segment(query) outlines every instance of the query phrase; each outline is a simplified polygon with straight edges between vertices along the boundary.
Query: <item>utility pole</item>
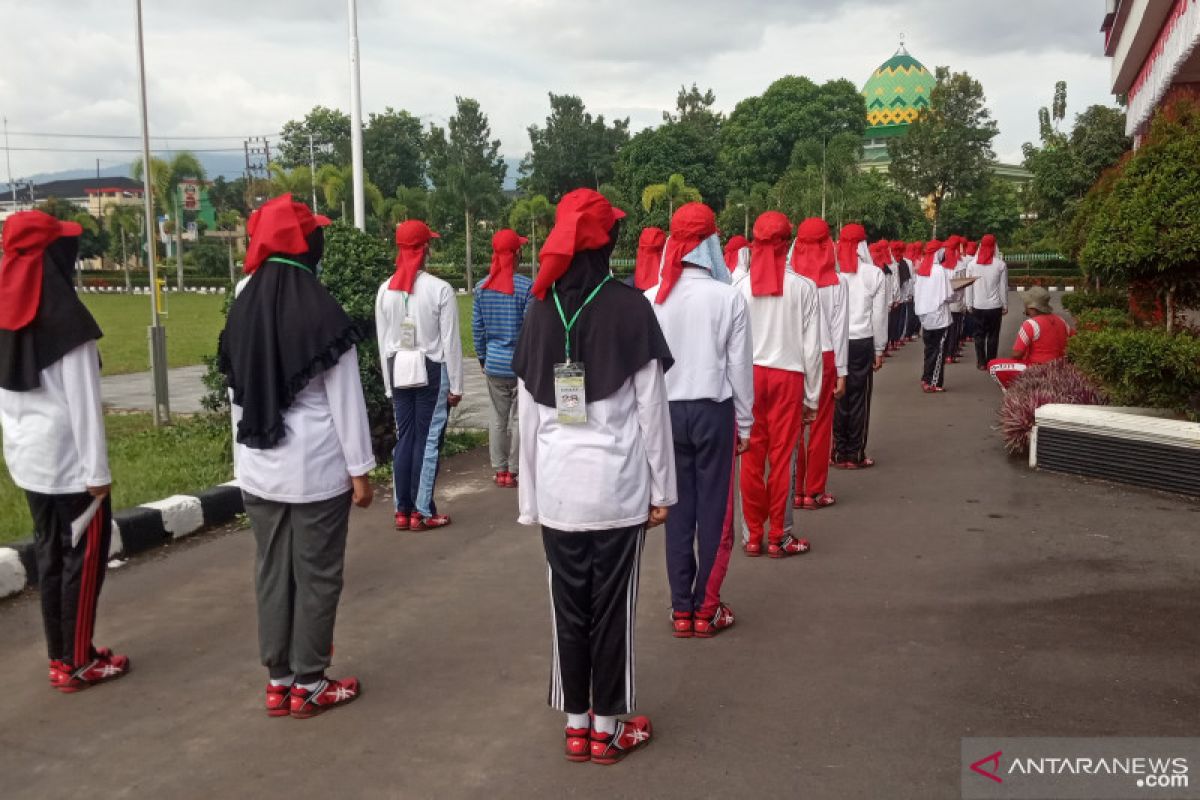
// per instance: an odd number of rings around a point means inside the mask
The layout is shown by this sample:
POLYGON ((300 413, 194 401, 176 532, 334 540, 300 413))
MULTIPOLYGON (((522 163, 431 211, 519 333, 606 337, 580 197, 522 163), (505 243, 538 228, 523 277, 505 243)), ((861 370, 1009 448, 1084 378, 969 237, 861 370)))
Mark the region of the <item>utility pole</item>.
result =
POLYGON ((14 208, 14 211, 17 203, 17 197, 16 186, 13 180, 11 165, 11 157, 9 147, 9 141, 7 125, 7 116, 3 117, 3 124, 5 140, 5 151, 7 167, 8 182, 14 208))
POLYGON ((354 225, 360 230, 365 230, 365 207, 362 120, 362 113, 357 14, 357 0, 348 0, 349 30, 349 59, 351 86, 351 137, 354 225))
POLYGON ((315 151, 313 135, 309 132, 308 137, 309 141, 310 159, 310 177, 311 189, 312 209, 314 213, 318 213, 315 179, 316 168, 315 161, 315 151))
POLYGON ((154 403, 154 420, 156 427, 170 423, 165 331, 161 325, 158 309, 158 294, 154 236, 155 226, 153 207, 149 132, 142 13, 142 0, 136 0, 136 35, 142 132, 145 233, 146 256, 150 283, 151 323, 149 330, 151 367, 153 376, 154 403))

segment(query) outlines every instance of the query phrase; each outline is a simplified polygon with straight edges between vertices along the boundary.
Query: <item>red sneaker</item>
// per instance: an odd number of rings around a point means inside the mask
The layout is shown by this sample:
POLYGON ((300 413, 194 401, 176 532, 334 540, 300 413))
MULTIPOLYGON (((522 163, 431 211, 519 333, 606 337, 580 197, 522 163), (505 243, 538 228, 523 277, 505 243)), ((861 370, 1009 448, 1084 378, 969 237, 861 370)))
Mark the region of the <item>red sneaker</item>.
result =
POLYGON ((502 488, 506 486, 507 472, 496 472, 494 478, 494 482, 496 486, 502 488))
POLYGON ((409 530, 411 514, 409 512, 399 511, 394 514, 394 526, 396 530, 409 530))
POLYGON ((796 507, 805 510, 816 510, 817 506, 816 502, 814 498, 805 496, 805 497, 800 498, 800 503, 796 507))
POLYGON ((693 636, 694 624, 694 615, 690 612, 673 611, 672 616, 673 636, 676 638, 690 638, 693 636))
POLYGON ((647 745, 652 739, 652 724, 646 716, 637 716, 625 721, 618 721, 616 732, 612 734, 606 734, 593 730, 591 734, 591 761, 596 764, 607 765, 615 764, 635 750, 647 745))
POLYGON ((507 472, 505 475, 505 481, 503 485, 504 488, 517 488, 518 484, 517 476, 511 472, 507 472))
POLYGON ((793 495, 793 509, 800 509, 803 507, 806 497, 800 494, 793 495))
POLYGON ((347 678, 341 680, 323 679, 317 687, 310 692, 295 684, 291 689, 289 701, 291 717, 298 719, 308 719, 333 708, 352 702, 361 694, 361 687, 357 678, 347 678))
POLYGON ((945 364, 950 364, 954 363, 954 358, 951 356, 947 356, 943 359, 945 364))
POLYGON ((694 635, 698 638, 711 638, 721 631, 733 626, 735 619, 733 612, 726 604, 721 603, 714 614, 710 616, 697 615, 694 624, 694 635))
POLYGON ((121 655, 114 655, 110 650, 98 650, 95 658, 83 667, 70 671, 70 666, 63 663, 66 668, 60 681, 54 687, 64 693, 76 693, 96 684, 117 679, 127 674, 131 666, 128 658, 121 655))
POLYGON ((451 518, 446 515, 433 515, 428 517, 424 517, 418 513, 413 513, 411 517, 409 529, 413 531, 422 531, 445 527, 451 524, 451 518))
POLYGON ((815 510, 832 506, 836 504, 836 498, 832 495, 826 492, 809 499, 812 505, 805 504, 805 510, 815 510))
POLYGON ((49 681, 52 688, 56 688, 63 682, 69 678, 71 669, 69 665, 60 660, 49 660, 49 681))
POLYGON ((810 543, 805 539, 796 539, 789 534, 777 543, 771 543, 768 548, 768 554, 770 558, 777 559, 784 558, 809 552, 811 548, 810 543))
POLYGON ((267 715, 271 717, 287 717, 290 712, 290 696, 291 686, 279 685, 268 683, 265 694, 265 704, 267 715))
POLYGON ((756 542, 746 542, 743 546, 743 552, 748 557, 760 557, 762 554, 762 541, 756 542))
POLYGON ((591 757, 590 738, 591 732, 589 728, 579 729, 569 727, 565 728, 565 756, 568 761, 579 763, 589 761, 591 757))

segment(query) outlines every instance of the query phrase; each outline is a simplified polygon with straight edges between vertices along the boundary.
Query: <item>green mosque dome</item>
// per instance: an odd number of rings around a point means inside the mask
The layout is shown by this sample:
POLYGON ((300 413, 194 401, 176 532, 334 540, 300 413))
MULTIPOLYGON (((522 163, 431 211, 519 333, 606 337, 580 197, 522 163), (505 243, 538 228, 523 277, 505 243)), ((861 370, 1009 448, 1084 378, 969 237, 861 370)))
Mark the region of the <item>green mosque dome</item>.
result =
POLYGON ((862 92, 867 106, 867 127, 864 135, 869 139, 901 135, 909 125, 916 120, 921 110, 928 108, 931 94, 936 82, 934 75, 901 46, 896 54, 878 68, 864 86, 862 92))

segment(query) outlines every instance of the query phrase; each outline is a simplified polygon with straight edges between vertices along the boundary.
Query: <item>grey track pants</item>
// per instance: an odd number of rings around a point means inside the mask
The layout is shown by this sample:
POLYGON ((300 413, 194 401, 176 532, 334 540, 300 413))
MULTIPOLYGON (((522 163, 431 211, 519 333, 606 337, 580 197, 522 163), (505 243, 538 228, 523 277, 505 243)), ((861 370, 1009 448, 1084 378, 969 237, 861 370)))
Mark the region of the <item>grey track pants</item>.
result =
POLYGON ((349 492, 329 500, 305 504, 276 503, 243 492, 245 508, 253 529, 256 541, 255 579, 261 660, 273 679, 295 674, 300 681, 307 682, 319 679, 331 662, 334 625, 343 582, 343 570, 351 497, 349 492))
POLYGON ((488 375, 487 380, 491 404, 491 413, 489 421, 489 452, 493 468, 497 472, 517 472, 519 468, 519 440, 517 416, 518 407, 517 394, 517 380, 513 378, 496 377, 488 375))

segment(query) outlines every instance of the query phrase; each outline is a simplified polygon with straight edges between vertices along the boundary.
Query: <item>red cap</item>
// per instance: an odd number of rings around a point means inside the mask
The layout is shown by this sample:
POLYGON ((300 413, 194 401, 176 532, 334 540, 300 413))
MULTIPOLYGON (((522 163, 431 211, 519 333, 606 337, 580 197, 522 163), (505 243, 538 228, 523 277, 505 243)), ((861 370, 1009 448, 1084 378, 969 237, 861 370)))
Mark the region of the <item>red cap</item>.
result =
POLYGON ((396 227, 395 240, 398 249, 395 261, 396 269, 389 283, 389 290, 411 293, 418 272, 424 264, 427 243, 433 239, 440 238, 439 234, 431 230, 425 222, 413 219, 401 223, 396 227))
POLYGON ((531 292, 542 300, 551 287, 568 269, 576 253, 599 249, 609 244, 611 231, 618 221, 626 216, 625 212, 615 207, 601 193, 583 187, 565 195, 556 207, 555 225, 551 230, 539 254, 541 268, 531 292))
POLYGON ((740 250, 750 247, 750 240, 739 234, 730 238, 724 249, 724 254, 726 265, 731 272, 736 269, 738 264, 740 250))
POLYGON ((83 228, 76 222, 59 220, 41 211, 31 210, 12 214, 3 225, 3 256, 0 260, 0 329, 16 331, 23 328, 33 320, 40 305, 42 284, 43 258, 45 249, 59 238, 81 236, 83 228))
POLYGON ((924 246, 924 255, 916 273, 923 277, 929 277, 931 273, 932 268, 937 251, 943 247, 943 242, 936 240, 931 240, 924 246))
POLYGON ((793 254, 793 265, 797 273, 812 280, 819 287, 836 286, 839 280, 835 267, 836 263, 835 254, 829 226, 823 219, 814 217, 804 220, 798 228, 795 248, 793 254))
POLYGON ((844 226, 839 233, 837 249, 838 262, 843 273, 853 274, 857 272, 859 263, 858 254, 858 244, 867 240, 867 235, 864 227, 857 223, 851 223, 844 226))
POLYGON ((501 229, 492 236, 492 252, 491 267, 484 288, 511 296, 515 290, 513 277, 516 269, 517 257, 521 247, 528 243, 528 239, 521 236, 511 229, 501 229))
POLYGON ((691 202, 683 205, 675 211, 670 224, 670 236, 667 242, 659 284, 659 290, 655 299, 656 304, 663 304, 683 271, 683 258, 698 247, 701 242, 717 233, 716 215, 711 208, 701 202, 691 202))
POLYGON ((251 214, 247 226, 250 241, 244 264, 245 274, 252 274, 272 255, 300 255, 309 251, 307 238, 316 228, 329 225, 331 221, 328 217, 314 214, 308 206, 293 199, 292 195, 288 193, 272 199, 251 214))
POLYGON ((887 266, 890 262, 890 245, 888 241, 884 240, 880 240, 870 245, 869 251, 872 257, 873 263, 878 267, 882 268, 887 266))
POLYGON ((663 250, 667 239, 666 233, 662 229, 655 227, 647 227, 640 233, 634 276, 635 285, 640 291, 645 291, 657 285, 663 250))
POLYGON ((750 269, 752 296, 782 296, 786 266, 786 251, 792 235, 792 225, 785 215, 777 211, 768 211, 758 217, 753 227, 754 239, 751 245, 751 262, 750 269))
POLYGON ((993 263, 996 249, 996 240, 994 235, 990 234, 986 234, 982 238, 977 252, 976 263, 982 265, 989 265, 993 263))

